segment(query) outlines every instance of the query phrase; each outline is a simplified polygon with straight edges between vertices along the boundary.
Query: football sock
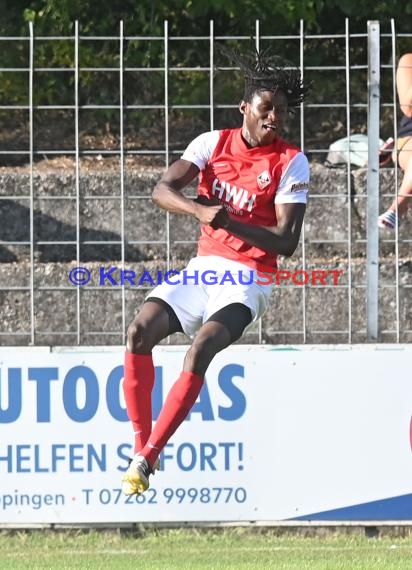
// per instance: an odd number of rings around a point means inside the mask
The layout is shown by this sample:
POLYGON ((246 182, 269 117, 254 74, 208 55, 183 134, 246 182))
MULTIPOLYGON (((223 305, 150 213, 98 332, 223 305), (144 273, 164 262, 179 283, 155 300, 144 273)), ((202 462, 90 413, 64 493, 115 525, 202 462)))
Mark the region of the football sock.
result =
POLYGON ((140 452, 145 445, 150 435, 152 427, 152 392, 155 375, 152 355, 142 355, 126 352, 125 354, 124 375, 123 388, 126 404, 127 413, 133 427, 135 437, 134 448, 134 453, 140 452))
POLYGON ((183 371, 172 387, 168 395, 147 443, 141 453, 152 467, 160 453, 170 438, 186 417, 194 404, 202 388, 204 379, 201 377, 191 372, 183 371))

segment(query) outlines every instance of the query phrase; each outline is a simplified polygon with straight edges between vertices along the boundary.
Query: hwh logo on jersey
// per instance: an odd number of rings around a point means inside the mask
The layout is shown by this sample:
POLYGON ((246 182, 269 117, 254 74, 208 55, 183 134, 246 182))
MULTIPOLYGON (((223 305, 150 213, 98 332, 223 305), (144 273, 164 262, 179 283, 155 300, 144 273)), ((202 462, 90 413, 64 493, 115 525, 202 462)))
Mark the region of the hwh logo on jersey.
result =
POLYGON ((212 188, 212 192, 214 196, 229 203, 232 203, 240 209, 243 209, 246 205, 248 211, 251 212, 256 201, 256 194, 250 195, 248 191, 242 188, 238 188, 234 185, 232 186, 228 183, 224 181, 220 181, 216 178, 213 182, 212 188))

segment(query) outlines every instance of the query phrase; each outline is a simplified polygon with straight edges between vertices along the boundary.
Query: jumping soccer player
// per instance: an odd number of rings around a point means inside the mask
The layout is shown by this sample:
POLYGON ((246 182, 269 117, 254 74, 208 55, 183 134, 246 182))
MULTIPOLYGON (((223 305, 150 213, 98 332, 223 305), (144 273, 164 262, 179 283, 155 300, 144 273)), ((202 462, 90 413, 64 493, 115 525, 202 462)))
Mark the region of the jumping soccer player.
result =
POLYGON ((175 285, 164 283, 151 292, 128 329, 123 384, 128 416, 132 423, 135 437, 134 456, 123 478, 122 489, 126 495, 139 494, 149 488, 149 477, 157 467, 158 457, 170 438, 185 419, 197 399, 203 384, 206 371, 214 356, 241 337, 246 327, 261 317, 267 307, 272 287, 250 280, 251 270, 273 274, 276 270, 277 254, 291 256, 298 245, 306 206, 309 183, 309 168, 307 159, 300 149, 281 138, 288 111, 293 111, 304 99, 307 92, 298 70, 262 53, 242 54, 233 51, 232 58, 244 73, 245 89, 239 109, 243 117, 243 127, 203 133, 191 142, 180 159, 172 164, 154 189, 153 200, 159 207, 173 213, 193 216, 199 221, 201 234, 196 257, 186 267, 188 273, 213 271, 222 276, 228 270, 237 275, 239 271, 246 271, 245 283, 208 285, 202 280, 175 285), (182 372, 168 394, 153 430, 151 397, 154 380, 152 350, 161 340, 176 332, 182 332, 194 339, 185 357, 182 372), (182 189, 199 176, 198 199, 194 201, 182 195, 182 189))

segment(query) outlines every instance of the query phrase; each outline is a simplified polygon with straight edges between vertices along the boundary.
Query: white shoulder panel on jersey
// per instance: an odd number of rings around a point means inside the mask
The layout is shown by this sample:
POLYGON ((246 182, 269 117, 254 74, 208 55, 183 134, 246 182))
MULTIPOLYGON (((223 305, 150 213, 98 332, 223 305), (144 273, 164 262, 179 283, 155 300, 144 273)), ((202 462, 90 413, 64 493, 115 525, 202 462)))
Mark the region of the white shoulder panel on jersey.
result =
POLYGON ((306 156, 300 151, 290 162, 287 166, 281 178, 275 197, 275 204, 290 203, 307 203, 307 197, 309 190, 309 181, 310 175, 309 164, 306 156))
POLYGON ((219 140, 220 131, 216 130, 204 133, 196 137, 188 146, 181 157, 183 159, 193 163, 201 170, 203 170, 213 153, 219 140))

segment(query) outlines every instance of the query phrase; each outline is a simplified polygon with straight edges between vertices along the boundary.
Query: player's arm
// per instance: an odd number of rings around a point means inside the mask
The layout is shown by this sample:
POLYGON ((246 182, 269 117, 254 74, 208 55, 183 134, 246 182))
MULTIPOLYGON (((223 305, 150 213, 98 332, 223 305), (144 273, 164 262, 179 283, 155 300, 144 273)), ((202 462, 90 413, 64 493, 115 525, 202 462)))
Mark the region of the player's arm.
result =
POLYGON ((197 177, 199 173, 199 168, 193 163, 183 159, 179 159, 171 165, 156 185, 152 194, 153 201, 160 207, 172 213, 190 215, 195 217, 203 224, 211 224, 222 208, 221 205, 206 206, 187 198, 182 192, 183 188, 185 187, 197 177))
POLYGON ((218 216, 219 225, 231 233, 241 238, 249 244, 256 246, 270 253, 275 253, 286 256, 291 256, 294 252, 299 242, 300 235, 306 208, 306 204, 300 203, 276 204, 277 225, 272 227, 265 227, 246 224, 228 217, 224 220, 222 215, 218 216))

